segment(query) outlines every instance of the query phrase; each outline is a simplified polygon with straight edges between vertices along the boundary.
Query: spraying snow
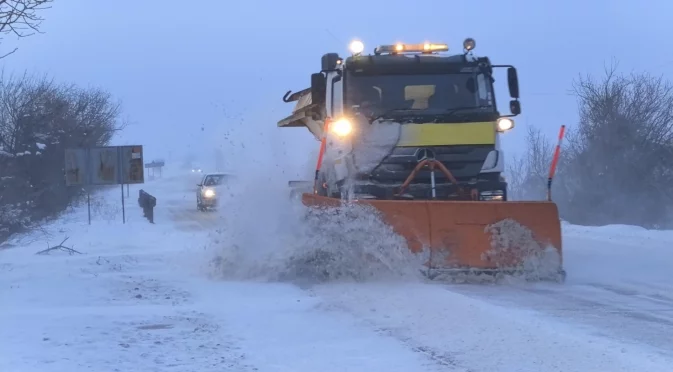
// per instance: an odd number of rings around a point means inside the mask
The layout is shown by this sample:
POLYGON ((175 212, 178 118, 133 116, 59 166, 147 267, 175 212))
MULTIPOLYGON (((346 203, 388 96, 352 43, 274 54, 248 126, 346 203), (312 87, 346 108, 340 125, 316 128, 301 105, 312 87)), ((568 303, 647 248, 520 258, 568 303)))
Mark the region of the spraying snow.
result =
POLYGON ((405 240, 384 223, 374 208, 352 205, 323 212, 312 210, 302 205, 300 201, 290 197, 289 178, 286 169, 296 168, 298 163, 304 166, 299 172, 302 179, 311 180, 314 176, 317 145, 315 141, 280 145, 276 133, 251 133, 248 125, 228 127, 227 138, 246 138, 254 135, 256 139, 254 148, 233 146, 228 149, 234 159, 247 152, 254 153, 245 163, 245 168, 238 170, 236 180, 226 185, 226 192, 218 197, 223 221, 223 228, 207 251, 211 275, 226 279, 248 279, 271 281, 381 280, 402 277, 407 281, 420 276, 419 268, 421 258, 408 251, 405 240), (285 152, 288 147, 295 149, 305 146, 307 155, 290 166, 280 159, 290 160, 285 152))
POLYGON ((420 259, 407 249, 405 240, 384 223, 374 209, 360 205, 351 205, 328 210, 315 210, 304 207, 297 199, 290 199, 288 187, 275 187, 259 179, 244 179, 230 186, 226 200, 221 200, 226 226, 219 237, 214 252, 217 275, 227 279, 252 279, 278 281, 373 280, 420 277, 420 259))
POLYGON ((486 227, 485 231, 491 234, 491 243, 492 249, 485 253, 483 259, 488 259, 501 269, 516 269, 522 279, 535 281, 548 279, 557 280, 561 263, 561 258, 557 250, 550 246, 543 246, 534 239, 532 231, 513 219, 505 219, 486 227), (517 268, 510 267, 509 263, 515 257, 523 257, 523 263, 517 268))

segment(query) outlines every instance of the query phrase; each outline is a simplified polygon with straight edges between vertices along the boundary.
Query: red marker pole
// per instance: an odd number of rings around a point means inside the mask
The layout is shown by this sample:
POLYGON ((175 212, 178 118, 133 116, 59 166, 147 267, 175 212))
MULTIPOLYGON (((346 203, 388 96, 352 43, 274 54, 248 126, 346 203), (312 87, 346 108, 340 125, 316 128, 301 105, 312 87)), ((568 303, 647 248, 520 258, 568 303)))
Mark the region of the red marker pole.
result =
POLYGON ((565 130, 565 125, 562 125, 559 133, 557 145, 554 153, 550 169, 547 186, 548 187, 547 194, 547 200, 551 202, 551 190, 553 177, 554 177, 560 154, 561 144, 564 136, 565 130))

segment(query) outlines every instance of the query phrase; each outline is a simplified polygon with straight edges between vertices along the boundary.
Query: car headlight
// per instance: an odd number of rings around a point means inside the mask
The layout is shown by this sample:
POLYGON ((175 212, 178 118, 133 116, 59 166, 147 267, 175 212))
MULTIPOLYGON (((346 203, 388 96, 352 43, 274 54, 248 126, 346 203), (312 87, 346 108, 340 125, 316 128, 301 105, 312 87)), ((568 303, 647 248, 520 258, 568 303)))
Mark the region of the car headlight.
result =
POLYGON ((210 198, 215 196, 215 194, 214 190, 210 189, 208 189, 204 191, 204 196, 208 198, 210 198))
POLYGON ((330 130, 337 135, 343 137, 348 136, 353 131, 353 126, 349 119, 341 118, 330 125, 330 130))
POLYGON ((504 192, 501 190, 495 190, 493 191, 484 191, 480 192, 480 200, 485 201, 503 201, 504 199, 504 192))
POLYGON ((505 132, 513 128, 515 124, 513 120, 509 118, 499 118, 497 121, 497 130, 500 132, 505 132))

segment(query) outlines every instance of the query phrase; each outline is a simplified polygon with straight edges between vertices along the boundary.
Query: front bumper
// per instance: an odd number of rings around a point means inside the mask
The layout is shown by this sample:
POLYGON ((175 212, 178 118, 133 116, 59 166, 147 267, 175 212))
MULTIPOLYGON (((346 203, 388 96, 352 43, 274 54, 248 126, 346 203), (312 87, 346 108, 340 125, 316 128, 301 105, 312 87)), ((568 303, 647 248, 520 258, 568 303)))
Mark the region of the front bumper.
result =
MULTIPOLYGON (((478 181, 474 183, 460 183, 456 185, 452 183, 436 183, 435 188, 436 200, 474 200, 471 195, 476 195, 476 200, 487 201, 507 201, 507 183, 500 181, 478 181)), ((361 183, 356 183, 353 190, 357 198, 367 199, 390 200, 432 200, 432 184, 410 184, 401 195, 397 196, 402 185, 401 184, 361 183)))
POLYGON ((213 197, 214 198, 207 198, 203 197, 200 201, 201 205, 205 207, 216 207, 218 203, 217 198, 213 197))

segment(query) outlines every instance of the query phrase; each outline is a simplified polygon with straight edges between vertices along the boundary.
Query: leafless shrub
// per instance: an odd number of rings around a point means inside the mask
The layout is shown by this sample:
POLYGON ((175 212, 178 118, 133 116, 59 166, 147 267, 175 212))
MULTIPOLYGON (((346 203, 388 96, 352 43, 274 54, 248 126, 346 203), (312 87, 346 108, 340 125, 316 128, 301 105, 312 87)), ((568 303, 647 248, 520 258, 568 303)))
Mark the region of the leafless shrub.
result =
MULTIPOLYGON (((30 36, 36 33, 40 33, 40 25, 44 19, 39 15, 43 10, 48 9, 53 0, 0 0, 0 35, 12 35, 21 38, 30 36)), ((13 49, 0 55, 0 59, 5 57, 15 52, 18 48, 13 49)))
POLYGON ((94 88, 80 88, 74 85, 58 84, 44 77, 30 76, 26 74, 19 76, 7 76, 1 73, 0 78, 0 183, 0 239, 10 233, 25 227, 28 221, 34 221, 62 212, 71 201, 86 194, 80 187, 66 187, 63 174, 64 164, 64 152, 66 148, 106 145, 124 125, 119 119, 121 112, 120 104, 106 91, 94 88))
MULTIPOLYGON (((565 141, 554 186, 554 196, 563 217, 571 222, 590 225, 627 224, 655 228, 673 227, 673 113, 673 84, 663 78, 644 73, 618 74, 614 63, 605 69, 604 77, 598 79, 588 76, 581 76, 574 84, 574 91, 578 98, 580 119, 578 125, 570 130, 565 141)), ((519 173, 515 186, 522 195, 530 196, 530 190, 544 190, 545 165, 548 169, 553 151, 553 143, 540 135, 538 130, 530 130, 528 138, 528 151, 523 165, 513 163, 518 169, 509 169, 519 173)))
POLYGON ((574 183, 567 187, 568 217, 584 223, 600 224, 613 223, 632 224, 655 228, 665 226, 673 212, 673 124, 673 84, 662 77, 652 76, 646 73, 623 75, 617 75, 615 63, 605 70, 605 76, 599 80, 583 76, 574 84, 580 105, 580 121, 574 136, 570 138, 565 169, 566 177, 574 183))
POLYGON ((515 157, 513 161, 509 161, 507 170, 509 183, 510 192, 513 200, 540 200, 545 199, 548 176, 553 154, 553 146, 551 143, 537 127, 528 127, 526 140, 527 146, 526 151, 522 157, 515 157))

